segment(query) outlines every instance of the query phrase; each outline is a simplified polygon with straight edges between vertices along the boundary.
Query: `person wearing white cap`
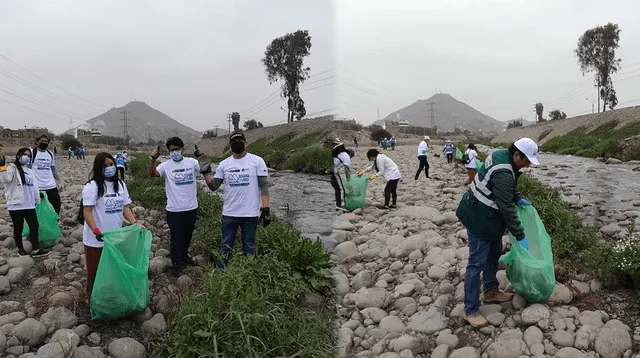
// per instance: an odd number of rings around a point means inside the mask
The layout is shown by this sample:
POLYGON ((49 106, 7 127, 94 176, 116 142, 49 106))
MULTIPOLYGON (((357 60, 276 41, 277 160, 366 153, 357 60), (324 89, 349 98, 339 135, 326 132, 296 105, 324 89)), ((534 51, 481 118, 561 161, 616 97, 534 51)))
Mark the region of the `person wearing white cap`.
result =
POLYGON ((333 172, 331 178, 331 183, 335 191, 336 211, 350 212, 344 207, 345 193, 345 189, 340 174, 340 168, 344 167, 345 176, 346 180, 350 180, 351 176, 351 159, 354 155, 354 151, 351 149, 347 149, 341 141, 332 146, 332 154, 334 165, 333 172))
POLYGON ((448 165, 449 163, 450 165, 453 161, 453 159, 454 147, 451 140, 447 140, 443 149, 443 151, 446 155, 448 165))
POLYGON ((488 157, 477 173, 469 189, 463 197, 455 214, 467 230, 469 251, 469 257, 466 269, 464 288, 464 306, 465 320, 472 326, 478 328, 489 325, 487 321, 479 312, 480 276, 482 272, 483 280, 484 303, 499 303, 509 301, 514 295, 510 293, 505 293, 498 290, 499 285, 496 276, 499 260, 502 253, 502 237, 506 229, 528 250, 528 243, 523 229, 515 210, 515 205, 532 205, 517 190, 517 181, 521 174, 519 170, 532 164, 539 165, 537 157, 537 144, 529 138, 521 138, 505 150, 497 150, 488 157))
POLYGON ((419 167, 417 171, 415 176, 415 180, 418 180, 419 176, 424 168, 426 178, 429 178, 429 164, 427 158, 428 153, 430 149, 429 144, 430 138, 429 136, 425 136, 423 141, 421 141, 418 147, 418 153, 419 167))

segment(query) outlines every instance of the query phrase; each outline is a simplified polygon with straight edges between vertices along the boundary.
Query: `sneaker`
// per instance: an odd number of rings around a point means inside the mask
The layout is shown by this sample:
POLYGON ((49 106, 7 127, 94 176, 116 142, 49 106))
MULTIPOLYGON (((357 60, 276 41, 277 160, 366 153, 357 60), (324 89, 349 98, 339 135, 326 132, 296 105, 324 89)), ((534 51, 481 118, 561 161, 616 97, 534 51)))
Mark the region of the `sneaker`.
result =
POLYGON ((480 328, 488 326, 488 322, 482 315, 478 313, 475 313, 471 315, 466 315, 464 316, 464 320, 470 325, 475 328, 480 328))
POLYGON ((346 207, 340 206, 336 206, 335 210, 338 211, 348 212, 350 211, 345 208, 346 207))
POLYGON ((389 208, 394 209, 398 208, 397 207, 396 204, 393 204, 389 206, 389 208))
POLYGON ((187 255, 188 256, 183 257, 182 261, 183 261, 184 264, 193 266, 197 264, 195 262, 191 257, 187 255))
POLYGON ((36 250, 32 250, 31 255, 33 257, 40 257, 49 255, 51 252, 50 250, 42 249, 34 249, 36 250))
POLYGON ((28 255, 26 251, 23 249, 19 249, 18 252, 18 256, 26 256, 28 255))
POLYGON ((484 302, 487 303, 501 303, 509 301, 513 298, 513 294, 511 293, 507 293, 496 290, 492 290, 484 293, 484 302))

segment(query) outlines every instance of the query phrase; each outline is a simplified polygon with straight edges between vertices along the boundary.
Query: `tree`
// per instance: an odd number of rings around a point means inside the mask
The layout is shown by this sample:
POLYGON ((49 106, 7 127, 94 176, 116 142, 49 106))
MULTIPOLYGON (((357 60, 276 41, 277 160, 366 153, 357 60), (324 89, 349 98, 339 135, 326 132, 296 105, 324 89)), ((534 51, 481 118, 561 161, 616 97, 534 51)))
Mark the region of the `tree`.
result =
POLYGON ((611 84, 610 84, 605 87, 601 88, 600 92, 600 96, 603 100, 605 102, 605 106, 606 108, 607 104, 612 111, 618 103, 618 99, 617 98, 615 89, 613 88, 611 84))
POLYGON ((521 120, 516 119, 508 123, 507 128, 508 129, 512 128, 521 127, 523 126, 523 124, 521 120))
POLYGON ((246 131, 259 128, 263 128, 264 127, 262 123, 254 119, 249 119, 243 123, 244 130, 246 131))
POLYGON ((567 117, 566 113, 558 109, 556 109, 549 112, 549 117, 551 120, 555 120, 566 119, 567 117))
POLYGON ((539 102, 535 104, 535 110, 537 117, 537 122, 544 122, 545 120, 543 117, 543 113, 544 107, 542 103, 539 102))
POLYGON ((294 118, 301 119, 306 113, 304 102, 300 97, 299 85, 309 78, 310 67, 304 67, 304 58, 310 55, 311 39, 307 30, 299 30, 294 33, 288 33, 284 36, 275 39, 266 47, 265 56, 261 61, 265 67, 268 80, 272 84, 279 80, 283 81, 281 96, 287 99, 288 111, 287 122, 292 122, 294 118))
POLYGON ((202 139, 213 138, 217 137, 217 132, 213 130, 208 130, 204 132, 202 136, 202 139))
MULTIPOLYGON (((598 93, 602 98, 605 104, 604 111, 607 103, 612 104, 610 94, 613 89, 613 85, 611 76, 620 69, 621 59, 616 58, 615 51, 619 46, 619 38, 620 30, 617 24, 608 23, 606 26, 599 26, 588 30, 579 38, 577 48, 575 51, 583 75, 590 72, 595 72, 595 84, 598 88, 598 93)), ((598 111, 600 111, 600 101, 598 101, 598 111)))

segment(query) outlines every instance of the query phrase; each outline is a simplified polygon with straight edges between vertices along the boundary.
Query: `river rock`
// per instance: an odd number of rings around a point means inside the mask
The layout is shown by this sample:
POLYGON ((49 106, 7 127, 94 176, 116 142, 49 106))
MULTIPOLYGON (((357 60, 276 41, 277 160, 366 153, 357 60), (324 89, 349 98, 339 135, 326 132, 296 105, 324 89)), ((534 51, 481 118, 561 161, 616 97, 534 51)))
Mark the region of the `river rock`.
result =
POLYGON ((489 358, 517 358, 525 354, 527 348, 525 342, 520 340, 512 339, 505 340, 499 340, 491 344, 487 349, 487 353, 489 358))
POLYGON ((347 354, 351 349, 353 345, 353 331, 347 328, 342 328, 338 331, 337 348, 337 356, 343 358, 347 356, 347 354))
POLYGON ((50 340, 50 343, 61 342, 67 342, 70 346, 74 348, 78 346, 81 340, 79 335, 73 330, 69 329, 58 329, 53 335, 50 340))
POLYGON ((548 320, 550 317, 550 313, 549 309, 545 306, 541 304, 534 304, 524 309, 521 315, 523 323, 530 325, 536 325, 539 321, 544 320, 548 320))
POLYGON ((350 286, 349 281, 346 275, 341 272, 337 271, 336 270, 333 274, 334 280, 336 284, 336 294, 341 297, 343 297, 350 292, 350 286))
POLYGON ((151 319, 143 323, 142 326, 143 331, 153 334, 159 334, 167 330, 167 325, 164 317, 161 313, 157 313, 159 314, 154 315, 151 319))
POLYGON ((527 329, 524 333, 524 340, 529 347, 531 347, 535 344, 544 342, 543 341, 543 333, 538 327, 534 326, 531 326, 527 328, 527 329))
POLYGON ((80 346, 82 347, 78 347, 74 348, 73 353, 73 358, 106 358, 106 355, 98 347, 80 346))
POLYGON ((353 278, 352 283, 353 288, 357 291, 358 290, 363 287, 368 288, 366 287, 371 287, 373 283, 372 280, 372 276, 371 272, 367 270, 362 270, 364 271, 361 271, 353 278))
POLYGON ((409 323, 408 328, 419 333, 430 334, 443 330, 447 327, 447 319, 445 315, 440 311, 432 306, 428 311, 424 312, 419 312, 413 315, 410 319, 409 323))
POLYGON ((551 296, 549 297, 549 301, 556 303, 562 303, 566 304, 571 302, 573 299, 573 294, 570 289, 563 284, 556 282, 554 289, 551 296))
POLYGON ((629 332, 620 326, 613 324, 611 325, 607 324, 598 331, 594 346, 596 352, 603 358, 618 358, 622 356, 624 352, 632 348, 632 341, 629 332))
POLYGON ((33 258, 29 256, 20 256, 22 257, 17 257, 9 258, 8 263, 10 267, 15 268, 19 267, 27 269, 32 267, 36 264, 33 258))
POLYGON ((62 328, 71 328, 78 324, 78 319, 75 314, 68 309, 64 307, 56 307, 58 308, 51 307, 48 311, 41 316, 40 321, 46 326, 49 333, 52 333, 56 330, 62 328))
POLYGON ((380 320, 379 327, 381 329, 383 329, 389 332, 397 332, 399 333, 403 331, 405 327, 405 325, 399 317, 390 315, 384 317, 380 320))
POLYGON ((19 340, 24 345, 32 346, 36 346, 42 343, 46 337, 47 331, 45 325, 38 321, 32 318, 27 318, 14 327, 11 334, 19 340))
POLYGON ((144 346, 133 338, 126 337, 118 339, 112 342, 108 346, 108 353, 114 358, 144 358, 146 355, 146 350, 144 346))
POLYGON ((605 164, 618 164, 622 163, 622 161, 618 159, 614 158, 608 158, 605 162, 605 164))
POLYGON ((393 349, 397 352, 404 351, 402 350, 409 349, 413 354, 422 353, 424 350, 422 340, 416 337, 406 334, 394 340, 391 344, 393 345, 393 349))
POLYGON ((598 334, 598 328, 594 326, 588 325, 583 325, 577 332, 575 338, 574 347, 583 350, 587 350, 594 347, 593 345, 598 334))
POLYGON ((338 260, 338 262, 342 262, 345 259, 349 257, 355 256, 357 253, 357 249, 356 244, 350 241, 346 241, 344 242, 339 244, 335 247, 334 252, 336 256, 337 254, 338 260))
POLYGON ((11 289, 11 287, 10 282, 8 278, 4 276, 0 276, 0 295, 4 295, 10 293, 11 289))
POLYGON ((554 332, 553 333, 551 339, 551 340, 555 345, 563 347, 573 347, 574 343, 574 337, 572 333, 567 331, 562 330, 558 330, 554 332))
POLYGON ((463 348, 457 349, 450 354, 448 358, 480 358, 480 353, 473 347, 465 347, 463 348))
POLYGON ((363 290, 361 290, 354 294, 355 298, 355 305, 360 309, 372 307, 382 308, 384 303, 387 296, 387 291, 381 288, 370 288, 363 290))

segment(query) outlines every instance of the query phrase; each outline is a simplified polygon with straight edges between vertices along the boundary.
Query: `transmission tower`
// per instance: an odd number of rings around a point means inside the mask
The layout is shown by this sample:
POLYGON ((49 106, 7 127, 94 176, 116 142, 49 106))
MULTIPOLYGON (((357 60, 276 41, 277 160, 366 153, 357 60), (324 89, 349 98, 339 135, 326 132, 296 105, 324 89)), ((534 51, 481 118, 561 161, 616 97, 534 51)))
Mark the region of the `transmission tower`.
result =
POLYGON ((73 121, 72 116, 70 116, 69 121, 69 129, 73 129, 73 121))
POLYGON ((231 128, 232 114, 227 114, 228 128, 229 132, 229 136, 231 136, 231 128))
POLYGON ((128 114, 131 113, 126 110, 127 109, 124 110, 120 112, 123 116, 123 117, 121 120, 124 122, 122 127, 124 130, 124 140, 125 146, 127 145, 128 141, 128 131, 129 127, 128 120, 129 122, 128 114))
POLYGON ((437 111, 435 108, 435 101, 432 101, 428 103, 429 105, 429 109, 431 124, 431 126, 432 132, 435 128, 435 118, 436 118, 435 114, 437 111))

